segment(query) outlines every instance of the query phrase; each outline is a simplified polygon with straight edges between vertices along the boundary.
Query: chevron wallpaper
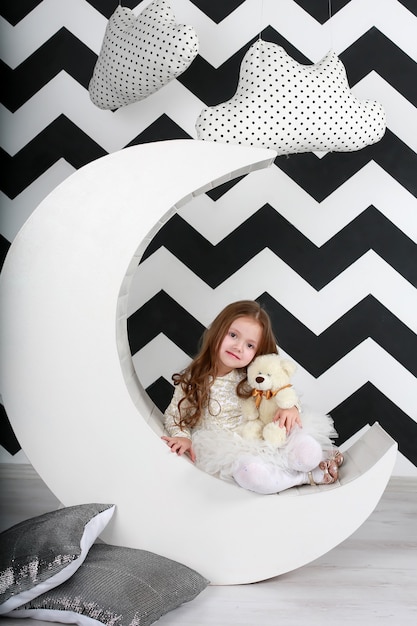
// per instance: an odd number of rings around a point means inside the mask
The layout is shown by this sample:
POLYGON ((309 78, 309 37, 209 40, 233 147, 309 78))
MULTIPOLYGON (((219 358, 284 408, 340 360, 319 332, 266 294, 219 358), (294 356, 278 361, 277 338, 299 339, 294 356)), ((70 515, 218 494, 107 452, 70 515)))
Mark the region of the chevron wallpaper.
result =
MULTIPOLYGON (((240 297, 261 300, 271 315, 282 352, 299 363, 295 381, 304 403, 332 413, 342 443, 376 420, 400 443, 396 474, 417 476, 417 0, 171 0, 178 23, 194 25, 200 41, 199 54, 184 74, 147 99, 113 112, 100 110, 91 103, 87 89, 108 20, 119 0, 2 0, 1 9, 1 227, 3 258, 17 231, 39 202, 74 170, 99 157, 133 144, 176 138, 196 138, 194 123, 203 108, 230 99, 236 88, 241 59, 258 36, 280 45, 300 63, 315 63, 333 48, 344 64, 353 94, 382 102, 387 115, 387 131, 381 142, 355 153, 304 154, 278 157, 270 170, 256 172, 194 199, 165 224, 150 244, 135 275, 130 295, 128 331, 137 376, 161 411, 171 396, 171 374, 184 366, 194 351, 203 328, 224 305, 240 297)), ((3 409, 1 417, 1 461, 20 462, 25 459, 3 409)), ((138 13, 150 0, 121 2, 138 13)))

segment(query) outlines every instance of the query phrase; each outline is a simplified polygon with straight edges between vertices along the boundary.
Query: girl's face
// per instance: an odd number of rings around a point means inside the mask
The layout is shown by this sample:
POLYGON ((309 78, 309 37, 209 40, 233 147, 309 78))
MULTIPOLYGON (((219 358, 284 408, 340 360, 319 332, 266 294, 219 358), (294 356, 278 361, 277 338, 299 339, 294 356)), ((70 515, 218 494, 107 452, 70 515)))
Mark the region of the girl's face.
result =
POLYGON ((250 317, 238 317, 230 326, 220 346, 217 358, 217 376, 223 376, 237 368, 244 368, 253 360, 256 355, 257 350, 262 337, 262 328, 259 322, 250 317))

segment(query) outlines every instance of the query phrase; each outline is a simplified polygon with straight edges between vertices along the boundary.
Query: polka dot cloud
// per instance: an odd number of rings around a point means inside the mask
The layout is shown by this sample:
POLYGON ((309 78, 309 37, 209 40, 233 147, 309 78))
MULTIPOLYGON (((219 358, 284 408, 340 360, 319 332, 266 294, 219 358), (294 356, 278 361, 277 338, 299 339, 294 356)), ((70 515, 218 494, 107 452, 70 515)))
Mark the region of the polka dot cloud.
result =
POLYGON ((282 47, 272 43, 259 40, 250 47, 241 64, 238 87, 234 96, 226 102, 203 110, 197 120, 196 127, 198 139, 276 149, 278 155, 316 151, 330 151, 347 152, 359 150, 380 140, 384 134, 386 126, 385 115, 382 105, 374 101, 358 99, 351 93, 344 65, 332 50, 319 63, 303 66, 290 57, 282 47))
POLYGON ((198 53, 199 45, 197 36, 192 26, 180 25, 175 22, 175 17, 167 0, 154 0, 137 16, 128 8, 118 6, 108 22, 102 45, 89 86, 90 100, 101 109, 115 109, 143 99, 160 89, 187 69, 198 53))

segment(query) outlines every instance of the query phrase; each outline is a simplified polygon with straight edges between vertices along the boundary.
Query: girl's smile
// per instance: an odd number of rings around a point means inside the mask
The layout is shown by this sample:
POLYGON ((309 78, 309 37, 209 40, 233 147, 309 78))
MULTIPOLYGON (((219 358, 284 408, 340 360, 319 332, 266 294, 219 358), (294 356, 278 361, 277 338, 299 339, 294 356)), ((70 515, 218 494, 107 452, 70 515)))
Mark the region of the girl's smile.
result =
POLYGON ((217 362, 217 376, 224 376, 236 368, 244 368, 252 361, 256 354, 262 334, 262 327, 257 321, 250 317, 241 317, 234 320, 220 345, 217 362))

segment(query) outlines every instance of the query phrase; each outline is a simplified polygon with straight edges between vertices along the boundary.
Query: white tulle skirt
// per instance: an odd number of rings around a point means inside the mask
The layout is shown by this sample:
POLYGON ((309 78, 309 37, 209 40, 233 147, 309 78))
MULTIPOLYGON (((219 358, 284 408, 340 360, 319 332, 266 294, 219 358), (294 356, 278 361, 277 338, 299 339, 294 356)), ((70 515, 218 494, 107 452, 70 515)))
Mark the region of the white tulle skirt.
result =
POLYGON ((213 428, 196 429, 192 436, 193 448, 196 455, 196 466, 208 473, 223 479, 228 480, 232 478, 234 469, 243 457, 259 457, 266 463, 270 463, 286 471, 293 471, 290 460, 291 454, 302 436, 308 435, 314 438, 319 444, 323 451, 323 459, 326 451, 332 448, 334 439, 338 436, 334 428, 333 420, 330 416, 307 410, 302 413, 303 428, 294 427, 283 446, 278 448, 274 445, 264 441, 243 439, 236 431, 229 431, 213 427, 213 428))

